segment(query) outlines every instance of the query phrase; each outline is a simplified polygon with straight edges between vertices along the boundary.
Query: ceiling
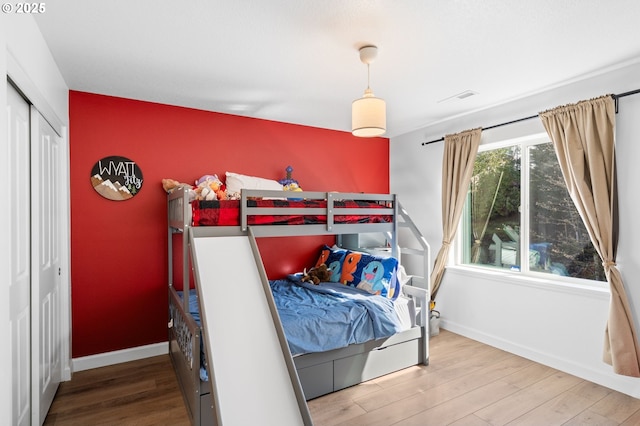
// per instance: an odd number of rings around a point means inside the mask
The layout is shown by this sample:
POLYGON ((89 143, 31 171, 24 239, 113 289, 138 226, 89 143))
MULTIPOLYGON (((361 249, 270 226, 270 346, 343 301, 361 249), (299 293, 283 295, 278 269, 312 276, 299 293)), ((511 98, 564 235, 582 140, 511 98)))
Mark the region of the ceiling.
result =
POLYGON ((640 58, 639 0, 429 0, 193 0, 188 2, 160 0, 58 0, 46 3, 46 13, 34 16, 70 89, 344 131, 351 131, 351 101, 361 97, 367 85, 367 68, 359 59, 358 48, 371 44, 378 45, 378 55, 370 70, 371 89, 387 102, 387 137, 396 136, 455 116, 513 100, 598 71, 640 58), (454 97, 467 90, 477 93, 462 100, 454 97))

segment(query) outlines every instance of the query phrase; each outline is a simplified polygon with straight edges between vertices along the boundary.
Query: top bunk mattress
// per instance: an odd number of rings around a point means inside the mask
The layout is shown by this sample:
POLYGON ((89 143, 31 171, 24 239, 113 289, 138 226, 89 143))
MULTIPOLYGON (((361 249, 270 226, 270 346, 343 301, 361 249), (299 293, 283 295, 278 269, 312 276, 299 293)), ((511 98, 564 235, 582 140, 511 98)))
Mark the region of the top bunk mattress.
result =
MULTIPOLYGON (((327 215, 314 213, 312 209, 327 209, 327 201, 314 199, 250 199, 246 201, 249 208, 288 208, 292 209, 291 214, 282 214, 282 209, 276 214, 249 215, 247 219, 248 225, 296 225, 327 224, 327 215), (306 209, 313 213, 304 213, 299 209, 306 209)), ((192 226, 240 226, 240 212, 241 200, 196 200, 191 202, 192 216, 192 226)), ((362 223, 391 223, 394 216, 382 213, 380 214, 342 214, 333 216, 333 223, 349 224, 362 223)), ((374 201, 360 200, 334 200, 333 207, 337 209, 387 209, 385 205, 374 201)))

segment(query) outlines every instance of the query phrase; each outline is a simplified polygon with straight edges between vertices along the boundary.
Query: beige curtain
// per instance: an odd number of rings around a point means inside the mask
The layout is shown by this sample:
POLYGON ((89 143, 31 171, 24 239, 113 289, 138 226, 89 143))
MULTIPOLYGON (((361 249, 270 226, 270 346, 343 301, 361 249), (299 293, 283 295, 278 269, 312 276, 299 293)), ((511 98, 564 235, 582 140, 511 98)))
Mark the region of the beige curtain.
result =
POLYGON ((631 311, 621 276, 616 266, 616 252, 618 239, 617 218, 617 199, 614 138, 615 122, 614 102, 611 96, 604 96, 599 98, 557 108, 540 114, 543 123, 553 143, 568 190, 589 233, 592 243, 602 259, 605 272, 611 291, 611 297, 607 327, 605 332, 604 361, 613 366, 614 372, 625 376, 640 377, 640 350, 631 311))
POLYGON ((441 283, 443 277, 451 243, 455 235, 465 201, 473 171, 475 160, 480 142, 482 129, 478 128, 456 134, 444 136, 444 148, 442 178, 442 213, 443 235, 442 245, 436 257, 431 277, 431 299, 434 300, 441 283))
POLYGON ((471 225, 474 241, 472 245, 471 258, 471 263, 478 263, 481 255, 481 244, 487 229, 495 203, 501 184, 504 172, 500 172, 499 176, 494 170, 482 171, 472 176, 470 185, 471 191, 470 203, 471 211, 471 225))

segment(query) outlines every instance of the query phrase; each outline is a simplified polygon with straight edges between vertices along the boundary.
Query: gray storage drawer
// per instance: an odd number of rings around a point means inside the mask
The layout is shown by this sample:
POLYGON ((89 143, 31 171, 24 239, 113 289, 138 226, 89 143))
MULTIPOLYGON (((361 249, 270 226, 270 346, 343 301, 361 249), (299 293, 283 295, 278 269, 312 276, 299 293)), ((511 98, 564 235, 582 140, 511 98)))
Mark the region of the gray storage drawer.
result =
POLYGON ((211 425, 215 424, 213 419, 214 415, 212 394, 209 393, 201 396, 200 411, 200 425, 211 425))
POLYGON ((355 355, 345 358, 335 360, 333 374, 334 390, 338 390, 387 374, 391 371, 396 371, 420 363, 419 356, 419 339, 409 341, 364 353, 355 355))
POLYGON ((307 400, 330 393, 334 391, 333 382, 333 360, 325 363, 320 364, 305 368, 301 368, 297 370, 298 377, 304 392, 305 398, 307 400))

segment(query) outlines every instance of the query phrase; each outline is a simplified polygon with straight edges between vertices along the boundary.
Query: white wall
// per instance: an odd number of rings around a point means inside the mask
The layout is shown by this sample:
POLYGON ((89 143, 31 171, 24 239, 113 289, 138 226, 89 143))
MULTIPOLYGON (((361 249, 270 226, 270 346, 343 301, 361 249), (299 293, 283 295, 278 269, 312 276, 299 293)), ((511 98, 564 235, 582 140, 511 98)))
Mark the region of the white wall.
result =
MULTIPOLYGON (((436 299, 438 309, 441 313, 441 327, 523 356, 633 396, 640 398, 640 380, 614 374, 611 367, 601 361, 610 294, 607 289, 569 287, 531 280, 518 279, 506 274, 484 274, 462 268, 448 268, 436 299)), ((421 146, 422 142, 431 141, 450 133, 455 133, 476 127, 486 127, 533 115, 554 107, 607 94, 619 94, 640 88, 640 58, 521 99, 439 123, 392 139, 390 150, 390 189, 397 194, 431 245, 434 258, 441 245, 441 181, 443 142, 421 146)), ((620 237, 617 260, 634 314, 637 331, 640 305, 640 260, 636 254, 640 249, 640 224, 636 219, 640 201, 637 184, 640 180, 640 94, 621 98, 616 119, 620 222, 620 237)), ((538 118, 519 123, 483 131, 482 144, 543 132, 544 128, 538 118)))
MULTIPOLYGON (((68 89, 32 16, 28 15, 9 15, 2 13, 0 17, 0 75, 11 76, 50 123, 63 134, 64 141, 63 146, 67 146, 68 108, 68 89)), ((7 132, 7 120, 6 107, 7 103, 6 82, 0 84, 0 156, 0 180, 6 184, 25 184, 18 182, 12 182, 10 174, 7 132)), ((0 368, 0 424, 11 424, 11 368, 0 368)), ((9 283, 10 277, 11 254, 10 239, 3 237, 0 241, 0 283, 9 283)), ((0 289, 0 324, 9 322, 9 300, 8 287, 4 284, 0 289)), ((5 344, 0 346, 0 366, 11 366, 11 347, 5 344)), ((7 203, 0 203, 0 223, 9 225, 11 218, 7 203)), ((68 282, 68 276, 63 277, 63 282, 68 282)), ((68 257, 63 260, 63 265, 68 262, 68 257)), ((66 160, 63 167, 68 168, 66 160)))

